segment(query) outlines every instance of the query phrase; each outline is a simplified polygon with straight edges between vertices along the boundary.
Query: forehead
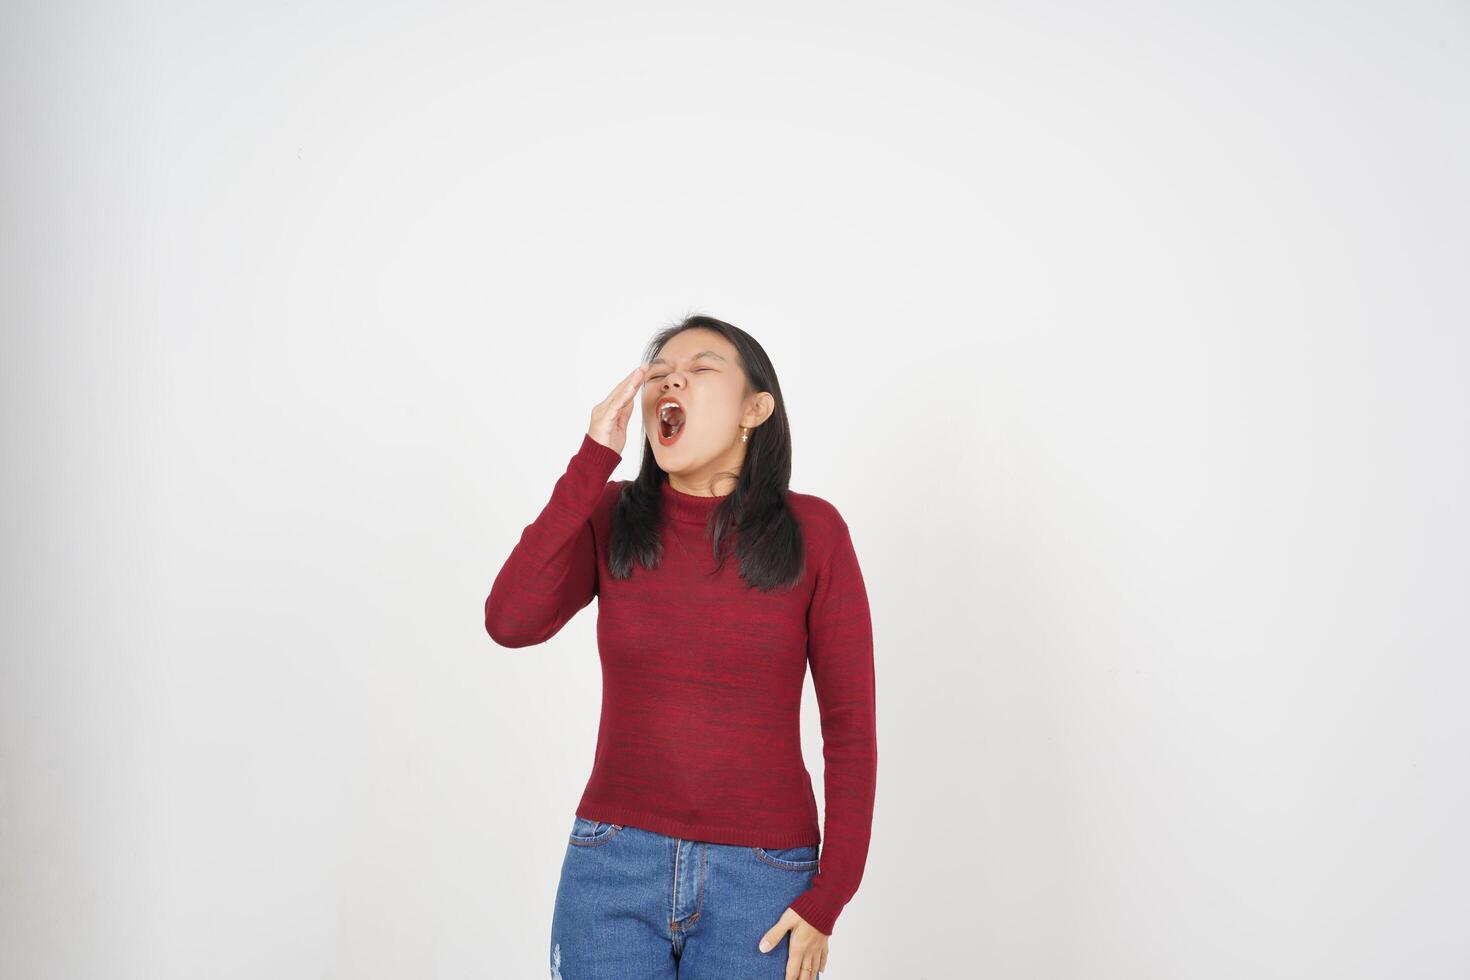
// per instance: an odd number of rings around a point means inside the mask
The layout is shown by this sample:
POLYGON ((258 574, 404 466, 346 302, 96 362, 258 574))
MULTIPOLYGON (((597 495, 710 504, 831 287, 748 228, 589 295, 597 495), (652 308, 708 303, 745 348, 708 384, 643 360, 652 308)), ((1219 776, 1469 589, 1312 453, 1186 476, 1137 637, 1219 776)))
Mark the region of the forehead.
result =
POLYGON ((734 360, 735 352, 733 346, 722 336, 711 331, 694 329, 683 331, 667 342, 650 364, 668 366, 682 362, 704 361, 714 363, 729 363, 734 360))

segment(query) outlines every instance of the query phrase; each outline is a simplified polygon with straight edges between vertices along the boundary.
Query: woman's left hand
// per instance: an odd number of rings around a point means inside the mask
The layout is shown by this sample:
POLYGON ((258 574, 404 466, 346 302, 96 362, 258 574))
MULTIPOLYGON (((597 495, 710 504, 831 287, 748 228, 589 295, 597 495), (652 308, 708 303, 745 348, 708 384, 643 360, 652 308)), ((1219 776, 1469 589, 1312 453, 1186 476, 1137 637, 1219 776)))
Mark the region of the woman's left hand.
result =
POLYGON ((818 980, 819 975, 826 967, 829 937, 808 923, 788 906, 778 922, 762 937, 759 946, 762 953, 767 953, 779 943, 782 935, 789 930, 790 934, 785 980, 818 980))

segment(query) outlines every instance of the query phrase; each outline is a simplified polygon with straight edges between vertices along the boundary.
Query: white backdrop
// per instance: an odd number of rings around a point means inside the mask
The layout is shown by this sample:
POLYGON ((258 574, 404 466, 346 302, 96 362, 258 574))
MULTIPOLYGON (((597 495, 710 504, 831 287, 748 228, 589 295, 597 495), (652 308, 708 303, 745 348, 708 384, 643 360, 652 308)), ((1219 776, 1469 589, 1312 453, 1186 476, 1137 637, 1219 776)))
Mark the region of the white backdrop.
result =
MULTIPOLYGON (((595 745, 599 689, 592 606, 545 647, 506 651, 483 633, 482 603, 496 571, 580 441, 591 406, 631 369, 654 330, 694 310, 736 322, 768 347, 789 400, 797 458, 792 488, 828 497, 849 519, 874 606, 881 777, 867 876, 831 940, 830 980, 1456 978, 1470 976, 1470 788, 1466 272, 1470 265, 1470 17, 1460 3, 1035 4, 145 3, 27 2, 0 13, 3 143, 4 632, 0 703, 0 974, 10 980, 544 977, 555 879, 595 745)), ((809 766, 820 791, 820 731, 810 685, 803 720, 809 766)))

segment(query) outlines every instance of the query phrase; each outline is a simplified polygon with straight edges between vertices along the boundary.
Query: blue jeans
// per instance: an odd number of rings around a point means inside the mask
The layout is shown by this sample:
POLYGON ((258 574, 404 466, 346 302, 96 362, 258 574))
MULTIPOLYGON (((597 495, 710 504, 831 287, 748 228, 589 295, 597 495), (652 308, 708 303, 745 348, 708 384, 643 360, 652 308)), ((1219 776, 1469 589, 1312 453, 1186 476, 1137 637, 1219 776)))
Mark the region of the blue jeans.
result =
MULTIPOLYGON (((773 849, 685 840, 630 826, 574 817, 556 895, 550 948, 552 980, 785 980, 789 933, 769 953, 761 953, 757 944, 795 898, 807 889, 818 868, 818 845, 773 849)), ((807 974, 801 980, 817 980, 817 975, 807 974)))

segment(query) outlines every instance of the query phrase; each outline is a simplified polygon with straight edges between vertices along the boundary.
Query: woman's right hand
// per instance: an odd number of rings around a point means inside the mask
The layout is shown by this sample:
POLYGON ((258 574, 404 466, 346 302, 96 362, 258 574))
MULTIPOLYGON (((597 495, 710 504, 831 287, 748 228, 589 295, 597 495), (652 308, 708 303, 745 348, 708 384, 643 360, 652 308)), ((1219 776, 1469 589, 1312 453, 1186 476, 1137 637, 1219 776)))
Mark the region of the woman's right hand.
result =
POLYGON ((638 393, 649 370, 649 365, 641 364, 624 378, 606 398, 593 409, 587 434, 595 441, 621 454, 627 438, 628 427, 638 393))

